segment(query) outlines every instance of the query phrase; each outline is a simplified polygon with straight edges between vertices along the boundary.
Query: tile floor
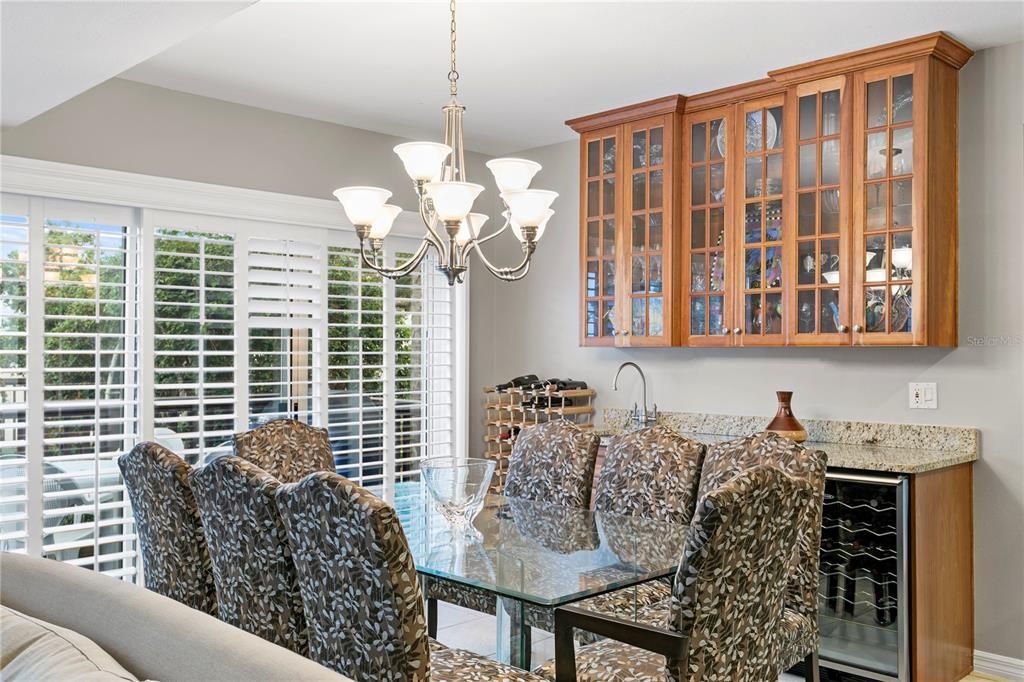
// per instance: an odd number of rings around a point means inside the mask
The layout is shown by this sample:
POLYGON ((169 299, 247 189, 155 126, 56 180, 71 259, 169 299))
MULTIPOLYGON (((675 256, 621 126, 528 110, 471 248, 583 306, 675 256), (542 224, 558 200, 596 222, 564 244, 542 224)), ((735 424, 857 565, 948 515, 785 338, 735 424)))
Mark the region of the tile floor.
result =
MULTIPOLYGON (((468 650, 492 658, 496 652, 496 619, 491 616, 450 604, 438 603, 438 640, 449 646, 468 650)), ((552 634, 533 629, 532 656, 533 665, 537 665, 555 656, 552 634)), ((779 682, 802 682, 802 677, 783 673, 779 682)), ((960 682, 991 682, 992 678, 984 678, 970 675, 960 682)))

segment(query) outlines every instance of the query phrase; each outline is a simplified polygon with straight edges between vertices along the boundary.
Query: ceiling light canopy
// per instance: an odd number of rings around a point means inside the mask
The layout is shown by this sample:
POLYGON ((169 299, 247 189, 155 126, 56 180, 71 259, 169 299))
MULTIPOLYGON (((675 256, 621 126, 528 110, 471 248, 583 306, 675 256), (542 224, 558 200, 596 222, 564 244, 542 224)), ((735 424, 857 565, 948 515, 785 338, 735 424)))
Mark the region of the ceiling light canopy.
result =
POLYGON ((457 99, 455 0, 451 0, 450 63, 449 73, 450 99, 444 107, 444 143, 421 141, 399 144, 394 149, 415 186, 425 233, 420 248, 406 261, 391 269, 383 264, 383 241, 402 209, 387 203, 392 193, 386 189, 358 186, 341 188, 333 192, 356 229, 363 263, 386 277, 399 278, 415 269, 432 248, 436 252, 437 268, 445 274, 450 285, 461 282, 468 267, 468 254, 475 249, 485 269, 500 280, 513 281, 526 276, 537 243, 554 212, 550 207, 557 196, 555 192, 529 188, 541 165, 529 160, 514 158, 493 159, 486 164, 494 177, 504 209, 501 214, 506 220, 500 229, 480 238, 481 228, 489 218, 484 214, 471 211, 484 186, 467 181, 463 139, 463 107, 457 99), (485 257, 479 246, 510 228, 520 242, 524 256, 520 263, 510 268, 495 267, 485 257))

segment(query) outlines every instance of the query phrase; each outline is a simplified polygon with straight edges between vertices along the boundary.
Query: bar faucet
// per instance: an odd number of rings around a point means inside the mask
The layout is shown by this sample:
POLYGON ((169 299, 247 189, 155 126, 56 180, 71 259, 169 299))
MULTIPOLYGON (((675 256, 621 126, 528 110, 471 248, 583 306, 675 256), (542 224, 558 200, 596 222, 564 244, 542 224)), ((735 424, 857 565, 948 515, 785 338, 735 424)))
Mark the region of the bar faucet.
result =
POLYGON ((642 408, 635 403, 634 404, 631 418, 634 425, 638 427, 643 427, 655 424, 657 420, 657 405, 653 405, 653 410, 649 413, 647 407, 647 391, 646 378, 641 368, 634 362, 628 361, 619 366, 613 381, 613 390, 617 390, 617 384, 619 376, 624 368, 628 366, 634 367, 639 374, 642 384, 642 408))

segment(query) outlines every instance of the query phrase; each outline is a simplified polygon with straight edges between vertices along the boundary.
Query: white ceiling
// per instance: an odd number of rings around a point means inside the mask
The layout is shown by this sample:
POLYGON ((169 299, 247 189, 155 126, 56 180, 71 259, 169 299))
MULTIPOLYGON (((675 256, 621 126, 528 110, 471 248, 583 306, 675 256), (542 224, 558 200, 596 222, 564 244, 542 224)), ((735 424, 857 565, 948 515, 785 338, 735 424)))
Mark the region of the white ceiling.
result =
MULTIPOLYGON (((943 29, 976 49, 1024 39, 1024 4, 1017 2, 666 2, 460 2, 458 18, 459 96, 467 107, 467 146, 477 151, 500 154, 570 139, 565 119, 672 93, 694 93, 764 77, 767 70, 943 29)), ((448 23, 447 2, 263 2, 232 16, 124 74, 126 78, 169 88, 406 137, 436 139, 440 136, 440 109, 447 96, 448 23)))
MULTIPOLYGON (((123 77, 163 87, 405 137, 439 139, 440 109, 447 97, 448 22, 447 1, 389 2, 263 2, 235 12, 244 2, 3 2, 3 125, 32 116, 124 69, 123 77)), ((478 151, 499 155, 572 138, 565 119, 672 93, 695 93, 763 77, 768 70, 942 29, 976 49, 1024 40, 1024 3, 962 0, 958 2, 496 2, 458 0, 460 98, 467 107, 467 146, 478 151)))
POLYGON ((3 68, 0 95, 0 125, 5 128, 17 125, 57 105, 151 57, 200 30, 251 4, 255 0, 194 2, 166 0, 128 2, 20 1, 4 0, 0 3, 0 62, 3 68))

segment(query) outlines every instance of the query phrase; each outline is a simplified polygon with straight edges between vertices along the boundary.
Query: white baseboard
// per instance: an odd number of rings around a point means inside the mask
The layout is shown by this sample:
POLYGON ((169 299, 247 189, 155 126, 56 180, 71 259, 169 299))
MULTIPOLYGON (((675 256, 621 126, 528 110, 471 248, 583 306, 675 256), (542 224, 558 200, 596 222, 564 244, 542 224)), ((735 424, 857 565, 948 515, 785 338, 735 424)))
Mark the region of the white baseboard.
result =
POLYGON ((974 669, 975 673, 986 676, 991 676, 1009 682, 1024 682, 1024 660, 976 650, 974 654, 974 669))

